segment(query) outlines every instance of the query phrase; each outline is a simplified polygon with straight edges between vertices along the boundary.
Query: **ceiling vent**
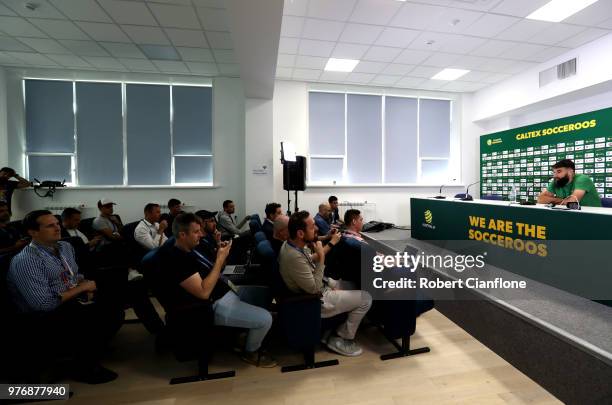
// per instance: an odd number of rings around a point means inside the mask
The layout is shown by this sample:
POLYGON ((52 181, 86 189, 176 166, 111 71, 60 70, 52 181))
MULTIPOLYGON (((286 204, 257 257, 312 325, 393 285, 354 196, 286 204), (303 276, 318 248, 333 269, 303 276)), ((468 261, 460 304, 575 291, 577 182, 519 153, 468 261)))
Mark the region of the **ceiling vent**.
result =
POLYGON ((572 76, 576 75, 577 69, 577 58, 572 59, 562 63, 540 72, 539 75, 539 87, 541 88, 553 82, 565 79, 572 76))

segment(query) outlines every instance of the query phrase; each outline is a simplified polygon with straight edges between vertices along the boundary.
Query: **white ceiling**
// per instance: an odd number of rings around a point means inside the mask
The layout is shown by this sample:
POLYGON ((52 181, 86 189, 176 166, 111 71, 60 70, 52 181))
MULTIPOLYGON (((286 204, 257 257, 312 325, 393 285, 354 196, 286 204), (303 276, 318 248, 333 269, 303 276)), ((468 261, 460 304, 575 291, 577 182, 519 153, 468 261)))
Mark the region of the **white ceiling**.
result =
POLYGON ((39 6, 33 11, 26 9, 24 0, 0 0, 0 65, 57 68, 72 68, 111 71, 179 74, 211 76, 239 76, 239 68, 234 53, 224 0, 29 0, 39 6), (177 60, 158 60, 156 55, 175 55, 177 60))
POLYGON ((600 0, 559 24, 530 20, 523 18, 550 0, 411 0, 403 2, 395 0, 285 0, 276 74, 276 78, 305 81, 361 84, 463 92, 472 92, 507 78, 598 38, 612 32, 612 0, 600 0), (324 72, 323 67, 329 57, 360 59, 353 73, 324 72), (469 69, 470 73, 453 82, 428 79, 445 67, 469 69))
MULTIPOLYGON (((612 0, 600 0, 560 24, 528 20, 524 17, 550 0, 321 0, 284 0, 282 23, 272 19, 248 18, 249 7, 240 7, 239 2, 255 2, 264 0, 237 0, 230 16, 225 0, 28 0, 39 6, 33 12, 25 7, 26 0, 0 0, 0 65, 133 72, 238 77, 241 72, 249 72, 248 81, 262 89, 258 94, 270 94, 272 78, 306 81, 356 84, 464 92, 471 92, 500 81, 609 33, 612 29, 612 0), (323 72, 328 57, 352 58, 362 60, 352 73, 323 72), (464 68, 472 71, 456 81, 448 82, 428 79, 445 67, 464 68), (273 61, 271 71, 254 49, 268 51, 276 48, 278 24, 281 32, 275 73, 273 61), (173 55, 179 60, 161 60, 159 55, 173 55), (233 43, 240 37, 242 52, 233 43), (274 27, 260 23, 274 20, 274 27)), ((270 15, 275 15, 277 6, 275 0, 270 3, 270 15)))

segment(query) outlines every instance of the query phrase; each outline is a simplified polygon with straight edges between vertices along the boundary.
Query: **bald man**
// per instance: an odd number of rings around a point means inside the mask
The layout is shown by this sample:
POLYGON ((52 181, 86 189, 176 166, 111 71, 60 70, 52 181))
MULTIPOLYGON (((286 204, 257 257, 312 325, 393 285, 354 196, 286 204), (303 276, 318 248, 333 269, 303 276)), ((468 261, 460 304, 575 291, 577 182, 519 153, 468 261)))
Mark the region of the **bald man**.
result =
POLYGON ((318 213, 315 215, 314 220, 316 225, 318 229, 318 235, 323 236, 328 235, 331 229, 331 214, 332 212, 331 207, 328 202, 324 202, 319 205, 318 213))
POLYGON ((288 228, 289 217, 285 215, 280 215, 274 220, 273 236, 270 240, 271 245, 277 256, 278 255, 283 244, 289 237, 289 233, 288 228))

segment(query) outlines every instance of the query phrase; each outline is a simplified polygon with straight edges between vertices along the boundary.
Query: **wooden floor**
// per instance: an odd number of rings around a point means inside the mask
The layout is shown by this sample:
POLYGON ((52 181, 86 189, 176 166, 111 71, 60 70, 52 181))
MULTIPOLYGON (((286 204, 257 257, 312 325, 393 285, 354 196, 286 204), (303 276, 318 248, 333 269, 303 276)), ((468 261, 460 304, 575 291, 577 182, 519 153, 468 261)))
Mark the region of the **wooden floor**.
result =
MULTIPOLYGON (((75 393, 69 404, 159 404, 163 405, 196 404, 285 404, 289 405, 358 404, 392 405, 409 404, 547 404, 560 403, 557 399, 434 309, 419 318, 417 332, 412 341, 412 347, 429 346, 432 352, 417 356, 381 362, 378 356, 394 349, 374 327, 360 330, 358 338, 364 349, 364 354, 356 358, 341 357, 320 348, 316 360, 338 358, 341 365, 319 369, 282 374, 279 369, 260 369, 244 364, 233 352, 223 349, 215 357, 211 365, 211 372, 235 369, 237 376, 233 378, 172 386, 167 383, 170 377, 189 375, 195 370, 195 362, 177 363, 171 354, 155 355, 153 348, 153 339, 140 324, 125 325, 114 340, 112 350, 104 364, 120 374, 115 382, 97 386, 68 382, 75 393)), ((285 349, 272 351, 282 365, 299 363, 300 357, 285 349)))

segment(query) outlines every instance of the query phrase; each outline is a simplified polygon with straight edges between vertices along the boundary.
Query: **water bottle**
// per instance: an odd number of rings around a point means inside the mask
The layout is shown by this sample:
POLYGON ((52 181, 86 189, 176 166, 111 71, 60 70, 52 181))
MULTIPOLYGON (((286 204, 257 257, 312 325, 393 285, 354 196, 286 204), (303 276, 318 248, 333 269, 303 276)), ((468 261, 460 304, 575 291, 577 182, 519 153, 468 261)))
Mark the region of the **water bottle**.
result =
POLYGON ((511 190, 509 196, 509 200, 512 202, 516 202, 517 195, 516 188, 514 185, 511 188, 511 190))

